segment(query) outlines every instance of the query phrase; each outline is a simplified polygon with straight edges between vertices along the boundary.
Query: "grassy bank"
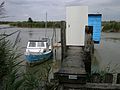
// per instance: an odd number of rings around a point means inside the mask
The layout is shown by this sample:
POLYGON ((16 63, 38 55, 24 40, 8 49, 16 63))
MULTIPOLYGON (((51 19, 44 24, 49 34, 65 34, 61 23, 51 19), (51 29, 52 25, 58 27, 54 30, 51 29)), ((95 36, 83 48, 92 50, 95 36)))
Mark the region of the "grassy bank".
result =
POLYGON ((101 31, 106 32, 120 32, 120 22, 114 21, 104 21, 102 22, 103 30, 101 31))
MULTIPOLYGON (((28 21, 23 21, 19 22, 21 21, 15 22, 1 21, 0 24, 10 24, 8 25, 18 27, 27 28, 45 28, 45 23, 47 22, 43 21, 31 21, 31 23, 28 19, 28 21)), ((120 32, 120 22, 114 21, 103 21, 102 24, 103 28, 102 31, 105 32, 120 32)), ((48 21, 47 24, 47 28, 54 28, 52 27, 60 28, 61 21, 48 21)))
MULTIPOLYGON (((0 22, 0 24, 10 24, 8 25, 17 27, 28 28, 45 28, 45 26, 46 22, 42 21, 38 22, 40 21, 35 22, 37 21, 32 22, 24 21, 20 22, 0 22)), ((60 21, 48 21, 47 24, 47 28, 53 28, 55 25, 56 28, 60 28, 60 21)))

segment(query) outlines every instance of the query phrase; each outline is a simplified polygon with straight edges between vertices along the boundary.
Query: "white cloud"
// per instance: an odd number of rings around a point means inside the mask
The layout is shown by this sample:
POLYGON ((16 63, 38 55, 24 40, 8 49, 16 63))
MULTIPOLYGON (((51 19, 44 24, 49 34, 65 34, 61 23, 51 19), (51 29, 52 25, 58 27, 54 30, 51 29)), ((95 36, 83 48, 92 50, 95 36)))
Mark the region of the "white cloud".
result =
POLYGON ((107 20, 111 19, 110 20, 114 19, 118 20, 120 15, 120 5, 119 7, 120 0, 6 0, 6 2, 5 6, 6 12, 8 15, 9 16, 15 16, 13 17, 6 18, 6 20, 26 20, 28 16, 30 16, 35 20, 44 20, 45 17, 44 16, 47 11, 48 13, 48 19, 51 20, 61 20, 65 19, 65 6, 68 5, 85 5, 89 7, 89 13, 96 13, 98 12, 103 14, 103 19, 109 19, 107 20))

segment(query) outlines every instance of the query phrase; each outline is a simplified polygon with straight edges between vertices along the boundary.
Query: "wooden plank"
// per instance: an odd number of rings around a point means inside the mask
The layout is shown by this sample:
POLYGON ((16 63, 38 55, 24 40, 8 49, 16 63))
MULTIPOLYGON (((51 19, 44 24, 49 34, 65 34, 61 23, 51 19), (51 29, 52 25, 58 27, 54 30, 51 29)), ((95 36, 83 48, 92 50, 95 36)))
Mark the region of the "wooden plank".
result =
POLYGON ((89 90, 90 89, 94 89, 107 90, 120 90, 120 84, 115 84, 101 83, 87 83, 82 85, 80 84, 64 84, 64 87, 71 88, 77 88, 77 90, 81 88, 84 88, 89 90))
POLYGON ((83 53, 81 52, 83 52, 81 47, 69 47, 67 51, 67 56, 68 57, 64 58, 62 65, 62 66, 59 72, 62 73, 79 74, 86 74, 85 67, 83 61, 83 56, 82 58, 83 53))
POLYGON ((66 23, 63 21, 61 21, 61 60, 62 62, 65 57, 66 55, 66 30, 65 32, 66 27, 66 23))

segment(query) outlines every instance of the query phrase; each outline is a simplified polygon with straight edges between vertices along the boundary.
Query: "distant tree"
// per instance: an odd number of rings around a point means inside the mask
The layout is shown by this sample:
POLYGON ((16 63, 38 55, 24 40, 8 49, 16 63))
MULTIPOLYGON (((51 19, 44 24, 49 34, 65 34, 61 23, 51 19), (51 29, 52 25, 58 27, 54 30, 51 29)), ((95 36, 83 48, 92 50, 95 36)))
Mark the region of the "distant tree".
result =
POLYGON ((31 17, 29 17, 28 20, 28 22, 32 23, 33 21, 31 17))
POLYGON ((116 22, 112 25, 114 26, 113 29, 115 32, 118 32, 120 29, 119 23, 117 22, 116 22))

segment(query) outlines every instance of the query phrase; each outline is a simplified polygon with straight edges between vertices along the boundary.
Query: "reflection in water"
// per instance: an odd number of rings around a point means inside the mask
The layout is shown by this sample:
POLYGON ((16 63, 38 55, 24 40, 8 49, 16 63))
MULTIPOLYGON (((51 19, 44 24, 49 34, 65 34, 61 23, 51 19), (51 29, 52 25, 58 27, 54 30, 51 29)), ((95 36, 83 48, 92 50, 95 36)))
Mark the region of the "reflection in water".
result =
POLYGON ((98 73, 100 71, 100 61, 98 59, 100 59, 100 56, 98 56, 99 54, 98 54, 96 49, 94 50, 94 55, 92 56, 91 73, 98 73), (99 57, 99 58, 98 58, 99 57))
MULTIPOLYGON (((26 48, 27 43, 29 39, 36 39, 43 38, 45 34, 45 29, 43 28, 7 28, 9 29, 1 30, 0 29, 0 33, 5 32, 7 33, 5 34, 10 34, 10 33, 15 31, 19 29, 20 31, 21 29, 20 38, 21 36, 21 40, 19 44, 20 48, 23 48, 20 51, 21 54, 22 52, 23 56, 22 55, 21 60, 24 60, 24 61, 21 66, 25 66, 20 69, 23 69, 19 71, 22 71, 23 73, 23 71, 27 73, 30 72, 34 74, 32 75, 36 75, 40 80, 47 80, 47 78, 50 77, 50 78, 54 76, 51 75, 54 75, 50 72, 57 71, 60 66, 61 54, 61 48, 57 48, 56 51, 56 53, 54 53, 56 57, 53 58, 53 60, 49 60, 41 64, 36 65, 32 67, 27 66, 26 64, 24 59, 25 59, 24 53, 26 48), (48 72, 50 75, 48 76, 48 72)), ((53 38, 56 40, 52 40, 58 42, 60 41, 60 29, 56 29, 56 38, 53 38)), ((53 36, 53 29, 48 29, 47 36, 48 37, 51 39, 53 36)), ((10 40, 14 42, 14 37, 17 37, 14 35, 8 38, 10 39, 10 40)))
POLYGON ((40 81, 48 81, 49 74, 52 67, 53 60, 52 62, 52 60, 48 60, 48 61, 42 63, 31 67, 27 66, 26 67, 26 73, 30 72, 31 73, 37 77, 40 81))
MULTIPOLYGON (((119 72, 120 74, 120 68, 118 68, 119 65, 120 67, 120 33, 102 33, 101 41, 100 45, 95 45, 95 51, 96 51, 94 55, 95 57, 93 61, 98 62, 100 62, 98 63, 100 64, 96 63, 96 66, 98 66, 97 68, 101 69, 99 70, 104 70, 105 72, 106 68, 110 67, 108 68, 110 69, 109 72, 112 72, 114 68, 115 73, 116 72, 119 72), (117 66, 117 69, 116 67, 117 66)), ((93 64, 94 66, 94 63, 93 64)), ((107 71, 108 73, 108 70, 107 71)))
POLYGON ((33 33, 30 29, 29 33, 29 37, 32 38, 33 33))
MULTIPOLYGON (((31 72, 29 73, 33 73, 40 81, 47 81, 51 78, 53 78, 53 72, 59 71, 58 70, 60 66, 60 64, 61 60, 60 62, 61 58, 61 48, 59 48, 61 47, 57 48, 53 50, 54 56, 52 60, 49 60, 45 62, 41 63, 39 63, 39 64, 32 67, 26 66, 26 73, 31 72)), ((40 29, 42 30, 31 30, 26 33, 27 35, 28 33, 28 40, 31 39, 37 39, 41 37, 44 37, 44 30, 40 29)), ((55 42, 56 40, 56 42, 60 41, 60 30, 58 29, 56 29, 56 33, 57 37, 55 39, 55 36, 52 36, 53 32, 53 30, 51 29, 49 30, 48 31, 48 35, 47 36, 51 38, 53 38, 53 42, 55 42)))

